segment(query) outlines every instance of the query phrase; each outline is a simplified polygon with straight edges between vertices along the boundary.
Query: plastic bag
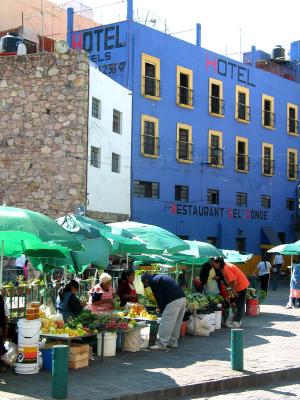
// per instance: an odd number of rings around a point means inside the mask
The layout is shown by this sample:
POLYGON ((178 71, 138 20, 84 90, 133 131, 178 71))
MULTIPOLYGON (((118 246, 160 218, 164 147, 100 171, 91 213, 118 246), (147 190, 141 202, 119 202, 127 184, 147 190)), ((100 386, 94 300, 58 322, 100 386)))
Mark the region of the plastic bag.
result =
POLYGON ((17 359, 17 345, 12 342, 7 341, 4 345, 7 351, 2 357, 1 355, 1 360, 7 365, 11 367, 14 367, 16 363, 17 359))
POLYGON ((195 314, 197 315, 191 315, 189 318, 187 328, 187 333, 194 336, 209 336, 211 327, 211 318, 210 314, 203 315, 199 315, 195 314))
POLYGON ((124 335, 122 347, 122 351, 135 352, 140 351, 141 347, 141 338, 140 329, 135 329, 124 333, 124 335))

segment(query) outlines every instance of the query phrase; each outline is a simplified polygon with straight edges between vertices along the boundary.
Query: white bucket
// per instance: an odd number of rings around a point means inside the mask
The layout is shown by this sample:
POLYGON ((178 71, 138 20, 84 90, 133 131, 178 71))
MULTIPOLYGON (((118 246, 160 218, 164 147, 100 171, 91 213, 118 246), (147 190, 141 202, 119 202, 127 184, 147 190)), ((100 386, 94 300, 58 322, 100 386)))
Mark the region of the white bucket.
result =
MULTIPOLYGON (((107 357, 110 356, 114 356, 116 355, 116 351, 117 333, 105 332, 104 335, 104 341, 103 356, 107 357)), ((98 334, 97 337, 97 355, 101 357, 102 349, 102 334, 98 334)))
POLYGON ((221 329, 222 313, 222 311, 216 311, 215 314, 215 329, 221 329))
POLYGON ((28 344, 29 345, 34 345, 39 343, 41 324, 40 320, 33 320, 19 319, 17 324, 18 328, 18 343, 22 343, 24 345, 28 344))
POLYGON ((146 327, 141 328, 140 333, 140 348, 147 348, 149 347, 150 329, 150 325, 144 326, 146 327))
POLYGON ((210 314, 211 322, 210 332, 214 332, 215 330, 215 312, 214 312, 210 314))
POLYGON ((39 346, 38 345, 19 344, 18 347, 17 361, 15 369, 16 374, 35 374, 39 372, 39 346))

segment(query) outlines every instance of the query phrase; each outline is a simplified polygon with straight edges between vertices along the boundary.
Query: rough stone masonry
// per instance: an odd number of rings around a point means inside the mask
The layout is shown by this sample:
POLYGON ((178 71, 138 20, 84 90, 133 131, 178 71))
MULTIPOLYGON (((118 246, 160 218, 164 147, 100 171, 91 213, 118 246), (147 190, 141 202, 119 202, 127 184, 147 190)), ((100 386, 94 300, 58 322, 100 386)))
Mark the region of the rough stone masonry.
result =
POLYGON ((49 53, 42 53, 23 56, 14 56, 0 57, 0 203, 42 212, 53 218, 74 211, 75 204, 86 204, 86 187, 88 124, 88 83, 89 65, 86 53, 70 50, 67 54, 49 53))

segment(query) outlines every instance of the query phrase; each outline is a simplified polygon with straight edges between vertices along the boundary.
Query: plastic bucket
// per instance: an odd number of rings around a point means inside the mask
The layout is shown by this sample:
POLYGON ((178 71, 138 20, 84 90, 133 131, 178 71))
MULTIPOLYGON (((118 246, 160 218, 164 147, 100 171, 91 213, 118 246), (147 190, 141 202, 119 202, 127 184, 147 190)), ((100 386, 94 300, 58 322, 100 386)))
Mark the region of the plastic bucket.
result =
POLYGON ((140 329, 140 337, 141 335, 140 344, 140 348, 147 348, 149 347, 150 333, 150 325, 147 325, 147 326, 140 329))
POLYGON ((215 314, 215 329, 221 329, 222 313, 222 311, 216 311, 215 314))
POLYGON ((258 315, 260 310, 259 303, 258 299, 250 299, 246 301, 246 314, 249 316, 256 316, 258 315))
POLYGON ((182 337, 186 335, 188 322, 186 321, 182 321, 180 333, 181 337, 182 337))
POLYGON ((211 313, 210 312, 211 323, 210 332, 214 332, 215 330, 215 317, 216 319, 215 315, 215 312, 211 313))
POLYGON ((42 354, 43 364, 43 369, 47 370, 48 371, 52 371, 52 348, 48 348, 50 349, 42 349, 40 350, 42 354))
MULTIPOLYGON (((105 331, 104 336, 103 356, 107 357, 116 355, 116 351, 117 333, 106 332, 105 331)), ((98 334, 97 337, 97 355, 101 357, 102 349, 102 334, 98 334)))
POLYGON ((16 362, 15 372, 18 374, 34 374, 39 372, 39 346, 37 345, 19 344, 18 347, 17 364, 16 362))
POLYGON ((40 320, 33 320, 19 319, 17 323, 18 329, 18 343, 20 343, 23 345, 34 345, 39 343, 41 324, 40 320))

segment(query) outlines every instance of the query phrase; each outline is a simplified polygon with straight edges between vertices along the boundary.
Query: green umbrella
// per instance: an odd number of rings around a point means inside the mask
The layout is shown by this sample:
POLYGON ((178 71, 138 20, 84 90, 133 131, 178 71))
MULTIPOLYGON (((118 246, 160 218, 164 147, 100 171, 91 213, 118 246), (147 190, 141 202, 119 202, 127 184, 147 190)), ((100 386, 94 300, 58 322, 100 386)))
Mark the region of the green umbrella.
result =
POLYGON ((18 257, 21 253, 31 251, 31 252, 38 251, 43 252, 44 250, 48 254, 59 254, 62 258, 65 251, 61 249, 64 247, 75 250, 81 250, 82 246, 75 238, 63 229, 54 221, 42 214, 29 210, 11 207, 0 206, 0 234, 1 252, 0 275, 0 285, 2 285, 3 259, 4 256, 11 257, 18 257))
POLYGON ((214 246, 208 243, 199 241, 190 241, 186 240, 185 242, 189 247, 189 249, 182 251, 181 250, 179 254, 176 253, 175 255, 184 256, 186 257, 186 261, 189 261, 190 263, 197 264, 198 262, 203 265, 203 261, 205 258, 207 259, 211 257, 224 257, 224 255, 221 250, 220 250, 214 246))
POLYGON ((235 250, 225 250, 223 249, 221 250, 224 255, 225 261, 229 262, 230 263, 245 263, 253 257, 253 254, 247 253, 249 254, 242 254, 235 250))
POLYGON ((285 255, 300 255, 300 241, 295 241, 297 242, 287 244, 283 244, 276 246, 272 248, 267 251, 269 253, 279 253, 285 255))
POLYGON ((136 261, 133 264, 135 265, 150 264, 155 263, 168 264, 173 262, 172 257, 167 257, 169 258, 160 255, 142 254, 139 255, 129 254, 129 257, 136 261), (142 264, 136 264, 136 262, 140 262, 142 264))
POLYGON ((152 254, 162 254, 165 252, 171 253, 175 253, 183 250, 188 249, 188 245, 182 240, 178 237, 172 233, 164 229, 157 226, 153 225, 144 224, 131 221, 123 221, 125 222, 120 222, 108 224, 112 229, 112 232, 122 234, 126 236, 128 233, 132 235, 132 238, 137 239, 145 243, 147 250, 146 252, 152 254))

